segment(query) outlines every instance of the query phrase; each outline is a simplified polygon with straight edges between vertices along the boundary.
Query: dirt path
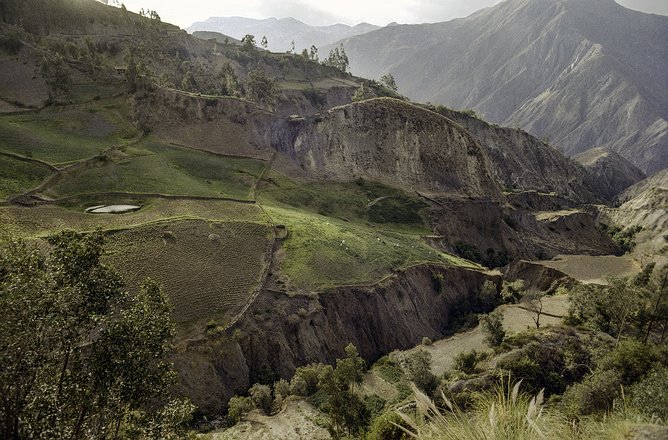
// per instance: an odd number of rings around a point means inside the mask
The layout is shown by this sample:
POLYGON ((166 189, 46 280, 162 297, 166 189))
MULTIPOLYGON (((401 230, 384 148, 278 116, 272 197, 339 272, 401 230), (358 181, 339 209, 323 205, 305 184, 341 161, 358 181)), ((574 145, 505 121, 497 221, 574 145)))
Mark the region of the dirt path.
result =
MULTIPOLYGON (((489 348, 484 340, 480 325, 474 329, 466 332, 456 334, 451 337, 434 342, 431 346, 419 346, 413 349, 405 351, 395 351, 390 355, 398 357, 413 350, 422 349, 430 353, 433 359, 432 368, 433 373, 440 377, 446 371, 452 368, 454 357, 463 352, 473 350, 488 350, 489 348)), ((500 306, 503 313, 505 330, 510 334, 517 333, 535 326, 532 317, 536 315, 525 309, 522 304, 500 306)), ((561 318, 555 317, 567 314, 568 304, 568 298, 564 295, 543 298, 543 311, 555 316, 541 316, 541 326, 560 324, 561 318)))
POLYGON ((286 401, 281 412, 271 417, 263 415, 256 411, 249 414, 244 421, 222 432, 208 434, 199 436, 199 438, 209 440, 321 440, 332 439, 326 429, 317 425, 315 421, 322 417, 317 410, 303 400, 292 397, 286 401))

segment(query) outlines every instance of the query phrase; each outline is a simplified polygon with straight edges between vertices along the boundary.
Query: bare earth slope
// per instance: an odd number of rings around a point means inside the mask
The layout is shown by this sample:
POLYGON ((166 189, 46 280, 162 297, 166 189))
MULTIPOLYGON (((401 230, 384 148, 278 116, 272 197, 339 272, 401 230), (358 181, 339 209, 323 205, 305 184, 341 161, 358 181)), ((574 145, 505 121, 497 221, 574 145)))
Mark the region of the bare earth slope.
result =
POLYGON ((575 160, 587 168, 596 180, 600 183, 599 187, 608 200, 612 200, 623 191, 629 187, 639 182, 645 178, 644 173, 621 156, 613 151, 608 150, 601 148, 594 148, 574 156, 575 160))
POLYGON ((668 166, 668 81, 665 73, 668 69, 668 17, 640 13, 623 8, 611 0, 507 0, 494 7, 483 10, 466 18, 435 24, 392 26, 343 41, 354 74, 375 78, 388 72, 394 74, 401 91, 416 100, 438 102, 457 108, 473 108, 488 120, 510 126, 520 126, 540 138, 547 136, 569 154, 575 154, 597 146, 605 146, 618 152, 648 174, 668 166))

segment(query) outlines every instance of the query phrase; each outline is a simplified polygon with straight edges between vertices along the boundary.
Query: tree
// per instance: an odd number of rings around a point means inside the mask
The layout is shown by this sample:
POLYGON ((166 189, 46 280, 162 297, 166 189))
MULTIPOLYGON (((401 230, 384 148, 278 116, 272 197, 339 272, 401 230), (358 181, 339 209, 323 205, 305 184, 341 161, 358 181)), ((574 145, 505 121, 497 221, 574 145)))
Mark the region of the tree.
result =
POLYGON ((287 52, 291 54, 294 53, 295 49, 295 42, 293 39, 291 42, 290 50, 287 52))
POLYGON ((403 360, 403 366, 409 379, 421 390, 427 394, 431 394, 438 384, 438 380, 431 371, 432 358, 430 353, 424 350, 417 350, 405 356, 403 360))
POLYGON ((501 345, 506 334, 503 325, 503 314, 501 310, 498 309, 486 315, 481 315, 480 319, 482 331, 486 342, 490 347, 497 347, 501 345))
POLYGON ((233 396, 228 403, 228 414, 231 419, 236 423, 242 420, 243 416, 249 412, 253 410, 254 406, 252 401, 250 397, 245 397, 233 396))
POLYGON ((64 59, 61 54, 55 54, 43 58, 41 64, 41 73, 49 87, 49 95, 51 99, 58 97, 70 95, 72 84, 68 69, 64 59))
POLYGON ((393 75, 388 73, 380 78, 380 83, 389 90, 394 93, 397 93, 398 89, 398 87, 394 78, 393 75))
POLYGON ((454 361, 454 369, 466 374, 471 374, 475 372, 476 367, 478 360, 478 354, 476 350, 472 350, 470 351, 462 352, 455 356, 454 361))
POLYGON ((242 38, 241 43, 242 41, 242 47, 246 50, 250 51, 255 50, 256 46, 256 43, 254 35, 248 34, 247 34, 242 38))
POLYGON ((318 62, 319 60, 318 54, 318 50, 316 46, 314 45, 312 45, 309 52, 309 56, 310 60, 315 61, 313 62, 318 62))
POLYGON ((261 69, 255 69, 250 71, 246 79, 245 89, 246 93, 246 98, 253 102, 270 106, 274 104, 277 98, 277 88, 275 82, 270 78, 266 76, 265 72, 261 69))
POLYGON ((362 83, 352 96, 351 100, 354 102, 358 102, 363 100, 366 99, 366 90, 364 84, 362 83))
POLYGON ((330 366, 323 367, 320 371, 319 387, 326 396, 325 411, 331 418, 333 425, 332 429, 335 437, 339 438, 341 429, 345 428, 349 436, 358 436, 369 423, 370 414, 363 401, 353 388, 362 381, 365 368, 365 361, 360 357, 355 345, 349 344, 345 349, 346 355, 345 359, 338 359, 335 369, 330 366))
POLYGON ((0 350, 0 438, 101 438, 133 432, 143 436, 160 431, 159 437, 168 438, 178 427, 169 423, 180 424, 188 420, 194 408, 186 401, 173 401, 163 408, 155 403, 165 400, 176 376, 165 358, 172 345, 174 326, 170 319, 168 302, 161 289, 154 282, 146 282, 138 293, 133 295, 124 291, 122 281, 115 271, 100 262, 105 238, 101 233, 83 234, 67 231, 47 238, 51 248, 48 254, 21 243, 11 243, 0 250, 0 350))
POLYGON ((349 65, 349 60, 345 52, 343 44, 338 47, 331 50, 329 56, 323 62, 324 65, 336 68, 340 70, 344 73, 348 71, 349 65))
POLYGON ((261 47, 265 49, 266 50, 268 46, 268 41, 266 37, 267 36, 263 36, 261 42, 261 47))
POLYGON ((543 313, 543 299, 544 293, 533 292, 527 294, 522 298, 522 302, 525 306, 526 310, 532 312, 532 319, 535 323, 536 329, 540 328, 541 324, 540 320, 543 313))

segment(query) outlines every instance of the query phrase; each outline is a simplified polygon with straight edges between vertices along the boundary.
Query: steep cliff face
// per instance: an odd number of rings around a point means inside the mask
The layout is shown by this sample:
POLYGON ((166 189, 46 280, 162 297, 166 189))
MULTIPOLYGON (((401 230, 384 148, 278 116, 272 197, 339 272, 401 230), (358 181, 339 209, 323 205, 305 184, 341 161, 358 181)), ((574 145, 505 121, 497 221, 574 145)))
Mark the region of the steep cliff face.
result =
POLYGON ((594 178, 584 167, 572 160, 556 149, 521 130, 492 125, 480 119, 452 110, 444 110, 444 114, 467 129, 484 149, 490 160, 495 179, 509 191, 536 191, 544 193, 552 193, 579 202, 590 203, 608 195, 607 182, 602 182, 594 178))
POLYGON ((404 349, 418 345, 423 337, 439 338, 454 330, 457 320, 466 314, 486 311, 478 298, 484 280, 491 279, 498 284, 500 279, 477 271, 424 265, 407 269, 374 286, 342 287, 309 296, 290 297, 282 292, 263 291, 237 324, 222 335, 189 342, 173 358, 181 374, 180 391, 190 396, 203 414, 211 415, 220 413, 229 398, 236 392, 242 392, 263 375, 277 374, 289 378, 296 367, 312 362, 334 362, 336 358, 344 356, 344 347, 349 343, 355 344, 366 361, 370 362, 395 349, 404 349))
POLYGON ((387 27, 343 41, 354 74, 375 78, 390 71, 395 76, 401 92, 416 100, 436 102, 456 108, 473 108, 488 120, 512 127, 519 126, 540 138, 549 136, 552 142, 571 155, 594 147, 603 146, 613 149, 649 174, 668 166, 668 98, 665 73, 668 68, 668 17, 640 13, 626 9, 611 0, 507 0, 465 18, 442 23, 387 27))
POLYGON ((575 160, 587 168, 592 176, 600 183, 599 190, 602 191, 607 200, 612 201, 618 195, 627 188, 639 182, 645 178, 644 173, 624 158, 613 151, 601 148, 595 148, 574 156, 575 160))
POLYGON ((331 109, 312 123, 306 122, 299 126, 297 134, 292 143, 284 144, 280 147, 304 168, 318 174, 321 178, 350 179, 360 176, 407 186, 413 189, 475 197, 500 198, 500 191, 490 171, 487 159, 483 151, 467 131, 454 122, 438 114, 396 99, 378 98, 331 109))

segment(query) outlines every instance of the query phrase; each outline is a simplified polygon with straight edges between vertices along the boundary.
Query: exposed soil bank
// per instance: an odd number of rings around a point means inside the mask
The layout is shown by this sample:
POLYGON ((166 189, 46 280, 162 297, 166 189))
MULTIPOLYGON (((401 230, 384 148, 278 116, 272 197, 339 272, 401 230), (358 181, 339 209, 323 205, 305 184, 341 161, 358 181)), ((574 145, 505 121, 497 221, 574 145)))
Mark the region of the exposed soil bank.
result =
POLYGON ((477 271, 428 265, 421 265, 401 271, 379 285, 342 287, 315 295, 291 297, 282 292, 263 291, 241 319, 224 334, 189 342, 173 359, 181 377, 180 392, 189 396, 199 408, 200 413, 208 416, 220 414, 229 398, 234 394, 243 392, 254 382, 278 376, 289 378, 296 367, 313 362, 333 363, 336 358, 344 357, 344 347, 349 343, 355 344, 367 362, 373 362, 381 356, 397 349, 407 349, 419 344, 424 336, 438 340, 456 329, 459 319, 468 313, 485 311, 479 299, 479 293, 484 280, 491 279, 500 284, 500 278, 477 271))

